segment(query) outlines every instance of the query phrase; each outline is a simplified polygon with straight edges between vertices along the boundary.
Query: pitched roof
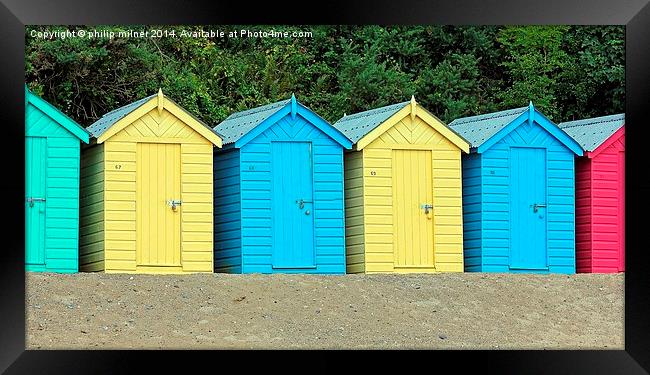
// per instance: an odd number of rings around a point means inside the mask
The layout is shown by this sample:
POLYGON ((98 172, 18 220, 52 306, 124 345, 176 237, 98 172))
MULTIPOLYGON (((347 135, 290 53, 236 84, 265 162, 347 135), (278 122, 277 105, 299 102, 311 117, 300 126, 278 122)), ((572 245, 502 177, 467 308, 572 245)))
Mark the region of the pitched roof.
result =
POLYGON ((410 103, 408 101, 370 110, 342 117, 333 126, 347 136, 354 144, 374 129, 403 108, 410 103))
POLYGON ((451 122, 448 126, 453 130, 459 134, 470 143, 471 147, 478 147, 488 140, 499 131, 504 128, 523 113, 527 111, 530 107, 521 107, 519 108, 511 109, 492 113, 456 119, 451 122))
POLYGON ((625 121, 625 113, 579 120, 560 123, 558 126, 562 129, 581 145, 584 150, 590 152, 595 150, 624 125, 625 121))
POLYGON ((70 132, 82 141, 88 144, 89 140, 89 133, 80 125, 50 103, 30 91, 25 84, 25 96, 26 103, 24 104, 30 103, 36 107, 57 123, 70 132))
MULTIPOLYGON (((151 95, 116 109, 107 113, 95 122, 86 128, 95 138, 98 138, 125 117, 153 99, 160 95, 162 98, 162 93, 160 90, 159 93, 151 95)), ((214 130, 195 116, 182 108, 175 102, 168 97, 163 98, 170 102, 181 111, 192 119, 199 126, 203 127, 211 133, 213 133, 219 136, 218 146, 221 147, 221 136, 214 130)), ((195 130, 200 133, 200 130, 196 129, 195 130)), ((210 140, 214 143, 216 141, 210 140)), ((204 133, 203 136, 207 136, 204 133)))
POLYGON ((284 100, 247 110, 234 113, 229 116, 213 128, 223 137, 223 144, 234 143, 256 127, 266 119, 285 106, 290 103, 291 99, 284 100))
POLYGON ((103 115, 102 117, 86 128, 93 136, 97 138, 107 131, 110 127, 129 114, 156 96, 158 94, 154 94, 111 111, 103 115))

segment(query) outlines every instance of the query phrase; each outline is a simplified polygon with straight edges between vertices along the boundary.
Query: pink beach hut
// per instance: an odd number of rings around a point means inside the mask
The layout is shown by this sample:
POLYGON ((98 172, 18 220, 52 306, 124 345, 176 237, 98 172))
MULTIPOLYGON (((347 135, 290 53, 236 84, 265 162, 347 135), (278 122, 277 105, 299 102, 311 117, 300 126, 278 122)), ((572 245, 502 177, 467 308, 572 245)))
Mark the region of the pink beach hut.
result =
POLYGON ((583 157, 578 157, 576 165, 576 271, 584 273, 608 273, 623 272, 625 265, 625 120, 624 114, 560 123, 559 127, 576 140, 585 151, 583 157))

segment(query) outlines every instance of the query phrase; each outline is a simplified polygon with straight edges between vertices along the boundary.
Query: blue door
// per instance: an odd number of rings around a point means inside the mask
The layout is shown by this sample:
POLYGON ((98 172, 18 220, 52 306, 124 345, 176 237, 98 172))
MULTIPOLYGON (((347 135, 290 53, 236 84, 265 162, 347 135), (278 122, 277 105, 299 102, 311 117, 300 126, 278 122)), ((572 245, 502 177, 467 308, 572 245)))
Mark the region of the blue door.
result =
POLYGON ((546 204, 546 150, 542 148, 526 148, 512 147, 511 152, 511 228, 510 269, 543 270, 548 269, 547 259, 546 222, 547 211, 546 204))
POLYGON ((273 268, 281 269, 296 268, 315 268, 313 205, 313 186, 312 149, 310 142, 271 142, 272 173, 272 233, 273 237, 272 264, 273 268))
POLYGON ((26 194, 25 205, 26 265, 28 270, 33 266, 45 266, 45 215, 46 181, 47 156, 46 151, 46 138, 42 137, 25 137, 25 155, 26 169, 25 182, 26 194))

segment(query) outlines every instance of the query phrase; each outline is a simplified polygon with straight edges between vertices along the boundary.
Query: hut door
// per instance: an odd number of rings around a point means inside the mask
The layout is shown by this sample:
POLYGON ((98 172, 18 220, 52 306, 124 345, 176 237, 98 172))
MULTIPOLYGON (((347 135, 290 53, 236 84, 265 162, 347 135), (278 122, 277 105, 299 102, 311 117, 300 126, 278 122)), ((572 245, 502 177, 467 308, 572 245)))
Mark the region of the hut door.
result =
POLYGON ((47 152, 47 142, 45 137, 26 137, 25 151, 26 171, 25 230, 26 228, 26 263, 29 265, 45 265, 45 220, 47 152))
POLYGON ((312 146, 310 142, 277 142, 272 143, 272 200, 271 204, 272 216, 272 229, 273 239, 272 264, 273 268, 315 268, 314 234, 312 146))
POLYGON ((434 266, 433 240, 432 161, 431 151, 421 150, 394 150, 392 167, 393 183, 394 247, 394 268, 430 268, 434 266))
POLYGON ((181 214, 182 210, 180 174, 181 159, 180 144, 137 143, 136 180, 136 211, 137 239, 136 256, 137 266, 181 266, 181 253, 180 248, 181 238, 181 214))
POLYGON ((510 207, 511 213, 511 240, 509 265, 511 269, 525 269, 529 270, 540 269, 547 269, 547 240, 546 231, 547 227, 546 186, 546 150, 542 148, 529 148, 511 147, 511 203, 510 207))

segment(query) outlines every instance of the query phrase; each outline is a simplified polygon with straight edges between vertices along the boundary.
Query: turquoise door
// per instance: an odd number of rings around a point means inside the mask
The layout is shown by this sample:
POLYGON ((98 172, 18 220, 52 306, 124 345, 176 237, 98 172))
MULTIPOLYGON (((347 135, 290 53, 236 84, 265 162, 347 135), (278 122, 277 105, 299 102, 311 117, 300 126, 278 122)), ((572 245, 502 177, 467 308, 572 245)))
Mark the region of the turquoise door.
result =
POLYGON ((46 148, 48 144, 45 137, 26 137, 25 151, 26 175, 25 223, 26 237, 26 260, 27 270, 31 266, 45 266, 45 212, 47 156, 46 148))
POLYGON ((313 201, 313 187, 312 148, 310 142, 286 142, 276 141, 271 143, 272 175, 272 200, 271 204, 273 245, 272 252, 272 266, 277 269, 300 268, 315 268, 313 201))
POLYGON ((547 242, 546 231, 547 227, 546 188, 546 150, 542 148, 528 148, 512 147, 511 152, 511 228, 510 269, 543 270, 548 269, 547 258, 547 242))

